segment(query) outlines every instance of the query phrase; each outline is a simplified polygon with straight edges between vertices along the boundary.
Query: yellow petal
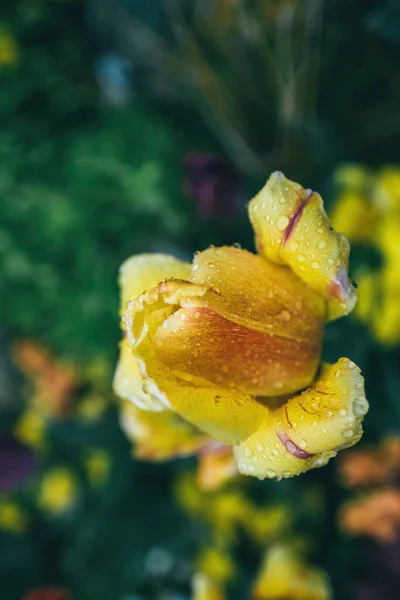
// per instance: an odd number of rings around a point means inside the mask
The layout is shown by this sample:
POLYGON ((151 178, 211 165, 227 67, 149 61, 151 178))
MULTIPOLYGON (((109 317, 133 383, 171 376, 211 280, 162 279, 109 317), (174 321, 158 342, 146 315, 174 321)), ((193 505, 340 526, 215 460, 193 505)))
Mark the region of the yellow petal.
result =
POLYGON ((140 410, 130 402, 125 401, 121 404, 120 413, 120 424, 126 434, 134 443, 134 456, 144 460, 161 461, 193 454, 206 447, 210 443, 210 439, 205 435, 171 411, 165 411, 161 413, 157 413, 140 410))
MULTIPOLYGON (((152 288, 162 281, 170 277, 188 277, 192 265, 187 264, 172 256, 161 254, 142 254, 130 258, 121 265, 119 273, 119 281, 121 292, 121 315, 124 311, 126 303, 140 295, 144 290, 152 288)), ((113 384, 114 391, 117 395, 134 403, 138 408, 156 411, 164 410, 165 407, 160 399, 150 395, 143 388, 143 383, 135 357, 126 341, 121 341, 120 355, 115 374, 113 384)))
POLYGON ((267 552, 251 596, 252 600, 281 600, 285 599, 292 600, 330 600, 332 595, 328 579, 323 571, 304 563, 290 547, 283 545, 275 545, 267 552))
POLYGON ((191 265, 169 255, 156 254, 146 254, 136 255, 131 257, 122 263, 119 272, 119 283, 121 291, 121 315, 123 314, 126 302, 139 296, 145 291, 158 285, 160 282, 172 277, 177 278, 187 279, 191 269, 191 265))
POLYGON ((362 436, 362 420, 368 409, 368 405, 364 394, 363 379, 357 366, 348 359, 342 358, 334 365, 324 367, 320 376, 312 388, 284 403, 279 408, 270 411, 258 431, 234 449, 240 472, 262 478, 289 477, 300 474, 310 469, 323 466, 341 449, 354 445, 362 436))
POLYGON ((291 393, 309 384, 313 379, 319 360, 324 313, 324 303, 319 296, 309 289, 287 268, 269 264, 251 253, 232 248, 222 248, 205 251, 196 260, 191 276, 192 282, 173 280, 166 281, 129 303, 123 320, 129 341, 139 365, 146 391, 199 427, 226 443, 234 443, 248 436, 258 424, 265 407, 252 396, 291 393))
MULTIPOLYGON (((133 349, 138 362, 146 391, 155 398, 222 443, 233 444, 247 437, 257 426, 265 411, 265 407, 253 397, 238 390, 235 386, 225 387, 198 375, 190 374, 183 364, 168 364, 163 360, 165 353, 160 352, 158 335, 161 328, 174 311, 185 305, 198 300, 207 293, 207 288, 183 281, 170 280, 159 285, 128 304, 126 313, 123 319, 129 343, 133 349)), ((191 357, 186 359, 194 363, 191 357)))
POLYGON ((143 383, 138 364, 130 347, 126 339, 123 339, 120 345, 120 354, 115 373, 113 383, 113 389, 116 395, 123 399, 130 401, 138 408, 142 410, 161 411, 166 409, 165 405, 161 402, 159 398, 152 396, 143 389, 143 383))
POLYGON ((257 249, 264 257, 273 262, 287 265, 306 283, 326 300, 328 305, 328 316, 331 320, 347 314, 353 309, 356 301, 356 292, 347 272, 350 246, 344 235, 333 231, 319 195, 285 178, 282 173, 277 172, 272 174, 266 185, 249 204, 249 215, 255 232, 257 249))

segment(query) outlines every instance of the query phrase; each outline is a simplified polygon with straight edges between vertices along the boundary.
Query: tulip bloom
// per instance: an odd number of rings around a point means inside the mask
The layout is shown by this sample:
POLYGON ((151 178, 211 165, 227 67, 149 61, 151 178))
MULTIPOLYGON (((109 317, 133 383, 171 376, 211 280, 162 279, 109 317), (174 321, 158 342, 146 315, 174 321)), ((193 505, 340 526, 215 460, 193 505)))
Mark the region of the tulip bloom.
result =
POLYGON ((359 369, 348 359, 342 358, 334 365, 320 365, 320 356, 324 322, 350 313, 356 302, 355 288, 347 275, 349 244, 346 238, 332 230, 320 196, 287 179, 280 173, 274 173, 259 194, 249 204, 249 214, 255 233, 258 255, 233 247, 211 248, 196 254, 192 265, 164 255, 143 255, 129 259, 121 266, 122 324, 125 334, 113 387, 119 396, 134 403, 138 409, 160 413, 171 411, 176 422, 186 422, 223 444, 231 446, 240 472, 260 478, 290 477, 324 464, 341 449, 354 445, 362 435, 361 422, 368 408, 359 369))

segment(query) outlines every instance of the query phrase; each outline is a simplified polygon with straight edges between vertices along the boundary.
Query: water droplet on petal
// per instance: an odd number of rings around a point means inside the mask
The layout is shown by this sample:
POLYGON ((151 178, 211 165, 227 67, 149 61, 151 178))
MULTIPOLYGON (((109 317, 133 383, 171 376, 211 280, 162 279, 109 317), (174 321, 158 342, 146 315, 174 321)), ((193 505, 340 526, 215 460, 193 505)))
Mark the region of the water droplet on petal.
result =
POLYGON ((342 432, 342 434, 343 438, 348 439, 352 438, 354 434, 352 430, 346 430, 342 432))
POLYGON ((366 398, 362 397, 357 397, 354 402, 353 409, 355 416, 360 417, 365 415, 368 411, 369 406, 367 401, 366 398))
POLYGON ((246 446, 243 452, 245 457, 247 458, 251 458, 253 455, 253 451, 251 447, 250 446, 246 446))
POLYGON ((325 247, 325 243, 324 241, 320 241, 317 246, 319 250, 320 249, 323 249, 325 247))
POLYGON ((291 320, 291 316, 289 312, 287 310, 283 310, 279 315, 279 316, 283 321, 288 322, 291 320))
POLYGON ((274 387, 277 389, 281 389, 283 386, 284 385, 282 381, 275 381, 274 383, 274 387))
POLYGON ((279 231, 283 231, 286 229, 289 224, 289 218, 285 216, 281 216, 277 221, 276 225, 279 231))
POLYGON ((298 254, 297 256, 297 260, 300 262, 304 262, 306 260, 306 256, 305 258, 304 254, 298 254))
POLYGON ((266 476, 269 478, 274 478, 276 475, 275 471, 271 470, 273 469, 269 469, 267 470, 266 471, 266 476))
POLYGON ((264 448, 264 445, 262 443, 258 443, 256 446, 257 453, 258 452, 263 452, 264 448))
POLYGON ((303 449, 305 449, 307 445, 307 442, 304 440, 300 440, 299 443, 299 447, 303 449))
POLYGON ((315 270, 319 268, 320 267, 320 263, 316 261, 312 261, 314 262, 311 262, 311 268, 315 270))

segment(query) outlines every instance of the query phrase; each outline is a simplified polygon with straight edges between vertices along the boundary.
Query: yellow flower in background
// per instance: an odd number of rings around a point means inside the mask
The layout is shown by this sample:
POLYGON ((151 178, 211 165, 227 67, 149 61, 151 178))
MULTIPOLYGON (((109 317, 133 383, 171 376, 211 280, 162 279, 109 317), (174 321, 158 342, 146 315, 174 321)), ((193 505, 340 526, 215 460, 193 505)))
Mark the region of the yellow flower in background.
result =
POLYGON ((249 204, 249 214, 255 233, 258 255, 233 247, 210 248, 196 254, 192 265, 166 255, 143 255, 131 258, 122 265, 120 273, 122 322, 125 333, 114 381, 116 395, 133 403, 137 410, 148 411, 154 422, 176 415, 222 444, 232 446, 239 472, 263 479, 289 477, 323 465, 341 449, 354 445, 362 435, 362 420, 368 408, 359 369, 348 359, 342 358, 334 365, 319 365, 324 322, 349 314, 356 302, 355 288, 347 275, 349 244, 344 236, 333 231, 319 195, 287 179, 280 173, 273 173, 265 187, 249 204), (294 394, 308 387, 300 396, 294 394))
POLYGON ((21 414, 14 427, 13 434, 19 441, 36 450, 40 450, 44 448, 45 444, 45 438, 46 422, 43 416, 34 409, 28 408, 21 414))
POLYGON ((206 547, 200 554, 197 560, 197 571, 208 576, 212 581, 225 582, 229 580, 234 576, 235 570, 235 565, 230 556, 217 547, 206 547))
POLYGON ((258 506, 249 499, 244 490, 232 486, 228 489, 215 491, 211 493, 200 488, 195 478, 186 475, 178 479, 175 490, 176 497, 179 504, 185 511, 195 519, 202 521, 209 527, 216 547, 221 548, 233 543, 237 538, 239 532, 245 533, 254 543, 264 546, 267 542, 281 537, 288 529, 292 523, 292 511, 288 505, 272 503, 265 506, 258 506))
POLYGON ((359 285, 359 300, 353 315, 366 324, 380 343, 389 346, 400 343, 400 304, 397 300, 400 293, 400 265, 398 258, 400 251, 400 168, 390 166, 373 173, 359 166, 349 165, 339 169, 336 178, 340 191, 333 207, 332 220, 334 227, 342 232, 355 244, 374 246, 381 253, 382 265, 373 269, 362 267, 356 274, 359 285))
POLYGON ((201 573, 199 573, 194 576, 193 581, 193 591, 192 600, 225 600, 226 598, 225 592, 223 584, 218 581, 216 581, 205 575, 201 573))
POLYGON ((79 489, 77 480, 71 470, 65 467, 58 467, 44 473, 43 477, 41 481, 38 493, 38 504, 43 511, 51 516, 57 516, 67 512, 73 508, 77 501, 79 489))
POLYGON ((289 546, 283 545, 275 545, 268 550, 251 595, 251 600, 329 600, 333 597, 328 579, 323 571, 305 564, 289 546))
POLYGON ((18 61, 19 55, 19 51, 18 46, 14 38, 6 31, 0 28, 0 67, 7 67, 12 66, 18 61))
POLYGON ((105 483, 109 476, 111 468, 111 460, 110 453, 104 450, 98 449, 92 449, 85 455, 84 464, 89 482, 95 486, 99 486, 105 483))
POLYGON ((106 398, 98 394, 89 394, 89 395, 80 400, 80 401, 76 407, 75 414, 79 419, 88 423, 94 422, 102 418, 109 406, 109 402, 106 398))
POLYGON ((207 491, 210 491, 218 489, 237 475, 237 466, 228 446, 212 449, 208 451, 203 450, 199 456, 197 474, 197 482, 200 488, 207 491))
POLYGON ((27 516, 23 509, 14 501, 5 498, 0 500, 0 529, 9 533, 16 534, 23 533, 27 528, 29 521, 27 516))

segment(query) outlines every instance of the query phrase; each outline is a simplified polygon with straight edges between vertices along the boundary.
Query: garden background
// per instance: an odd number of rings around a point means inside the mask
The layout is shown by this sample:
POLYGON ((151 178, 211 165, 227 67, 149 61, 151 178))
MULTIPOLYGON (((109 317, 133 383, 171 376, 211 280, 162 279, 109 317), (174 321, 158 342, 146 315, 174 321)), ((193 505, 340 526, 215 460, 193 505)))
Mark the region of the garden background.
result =
POLYGON ((0 11, 0 589, 3 600, 313 600, 302 589, 302 581, 319 576, 324 590, 314 600, 396 600, 400 595, 400 7, 394 0, 21 0, 2 4, 0 11), (335 228, 344 232, 352 242, 351 275, 359 284, 359 303, 352 316, 327 326, 324 355, 328 361, 346 355, 362 367, 370 406, 361 443, 324 467, 288 481, 252 481, 241 476, 219 481, 200 477, 195 457, 156 463, 132 457, 132 440, 121 430, 119 403, 111 390, 120 337, 118 267, 130 254, 165 251, 185 260, 210 245, 237 244, 254 249, 245 205, 275 169, 322 194, 335 228), (214 583, 206 596, 192 590, 192 583, 200 573, 214 583), (275 590, 278 577, 300 581, 289 597, 275 590), (273 557, 275 567, 262 568, 264 552, 273 557))

